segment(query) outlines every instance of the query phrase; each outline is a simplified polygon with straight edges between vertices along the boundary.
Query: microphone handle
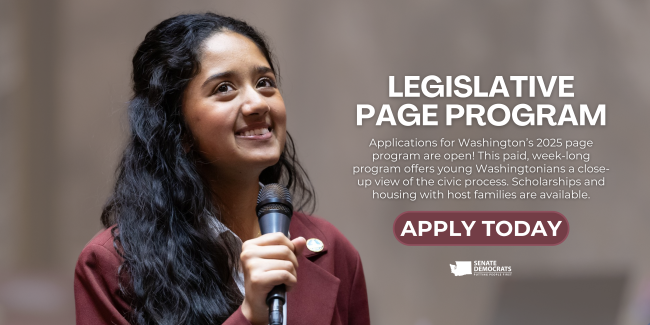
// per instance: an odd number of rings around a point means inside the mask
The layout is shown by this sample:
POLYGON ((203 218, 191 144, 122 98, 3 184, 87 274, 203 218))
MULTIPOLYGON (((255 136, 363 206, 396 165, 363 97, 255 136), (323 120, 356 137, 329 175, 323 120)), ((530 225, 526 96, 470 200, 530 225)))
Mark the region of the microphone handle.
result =
MULTIPOLYGON (((276 286, 268 293, 266 301, 269 308, 269 325, 282 325, 284 316, 283 313, 283 307, 286 301, 286 288, 284 284, 276 286)), ((272 212, 267 214, 266 214, 259 218, 260 229, 263 234, 281 232, 288 237, 289 226, 291 218, 281 213, 272 212)))
POLYGON ((288 237, 289 226, 291 221, 290 217, 278 212, 271 212, 266 214, 259 218, 260 230, 262 234, 266 234, 270 233, 281 232, 288 237))
POLYGON ((276 286, 268 293, 266 302, 269 309, 269 325, 283 325, 284 311, 283 307, 286 299, 286 288, 284 284, 276 286))

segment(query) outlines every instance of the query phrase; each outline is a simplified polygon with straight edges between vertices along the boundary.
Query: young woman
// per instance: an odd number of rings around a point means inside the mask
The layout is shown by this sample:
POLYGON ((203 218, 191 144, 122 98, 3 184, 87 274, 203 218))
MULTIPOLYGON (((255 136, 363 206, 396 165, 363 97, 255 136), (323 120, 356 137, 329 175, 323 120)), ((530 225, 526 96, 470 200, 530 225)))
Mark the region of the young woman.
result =
POLYGON ((131 135, 119 166, 114 192, 104 209, 101 220, 106 229, 95 236, 82 251, 75 271, 75 292, 77 324, 267 324, 268 310, 265 301, 267 293, 278 284, 287 285, 286 324, 369 324, 365 282, 359 254, 329 222, 298 212, 294 213, 289 231, 291 240, 280 233, 261 235, 255 209, 258 191, 263 184, 278 182, 286 185, 292 192, 295 211, 314 206, 313 191, 309 180, 298 163, 291 138, 287 132, 285 106, 277 85, 277 75, 266 42, 252 27, 239 20, 209 13, 194 15, 182 15, 165 20, 148 33, 133 58, 133 98, 129 105, 131 135), (312 243, 306 250, 306 237, 312 243))

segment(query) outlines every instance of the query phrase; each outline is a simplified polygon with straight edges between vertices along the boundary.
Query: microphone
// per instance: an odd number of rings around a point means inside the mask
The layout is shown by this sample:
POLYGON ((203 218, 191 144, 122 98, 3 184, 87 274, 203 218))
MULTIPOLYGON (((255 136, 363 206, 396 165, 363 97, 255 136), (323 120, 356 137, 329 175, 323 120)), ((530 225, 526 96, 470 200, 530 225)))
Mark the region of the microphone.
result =
MULTIPOLYGON (((289 227, 293 210, 290 193, 282 184, 272 183, 264 186, 260 191, 258 195, 256 210, 261 232, 263 234, 281 232, 288 237, 289 227)), ((269 325, 282 325, 285 316, 283 307, 286 302, 286 288, 284 283, 273 288, 267 296, 266 302, 269 309, 269 325)))

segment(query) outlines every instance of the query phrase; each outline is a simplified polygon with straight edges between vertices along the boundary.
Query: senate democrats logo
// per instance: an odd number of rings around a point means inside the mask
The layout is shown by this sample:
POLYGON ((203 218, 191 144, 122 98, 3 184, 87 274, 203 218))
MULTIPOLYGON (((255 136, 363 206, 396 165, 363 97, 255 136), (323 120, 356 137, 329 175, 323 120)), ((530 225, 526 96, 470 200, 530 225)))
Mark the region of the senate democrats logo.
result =
POLYGON ((471 275, 478 276, 512 276, 512 266, 502 266, 498 265, 496 260, 476 260, 474 261, 455 261, 456 265, 450 263, 451 273, 457 276, 471 275))
POLYGON ((451 274, 452 272, 455 276, 459 276, 468 275, 472 274, 472 262, 470 261, 456 261, 456 265, 450 264, 451 270, 451 274))

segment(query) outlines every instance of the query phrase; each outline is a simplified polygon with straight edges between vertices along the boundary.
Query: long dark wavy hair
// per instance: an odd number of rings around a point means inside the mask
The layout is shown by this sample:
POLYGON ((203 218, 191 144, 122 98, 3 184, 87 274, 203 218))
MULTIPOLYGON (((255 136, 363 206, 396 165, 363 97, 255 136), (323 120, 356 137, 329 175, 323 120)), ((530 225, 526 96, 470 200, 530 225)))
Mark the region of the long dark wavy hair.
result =
MULTIPOLYGON (((199 154, 191 149, 187 152, 187 143, 192 137, 181 112, 182 96, 189 81, 199 72, 202 44, 211 35, 224 31, 236 32, 252 40, 266 58, 271 68, 276 72, 269 48, 260 33, 243 21, 210 13, 175 16, 162 22, 149 31, 133 57, 133 97, 129 104, 130 137, 117 170, 117 178, 114 191, 103 209, 101 220, 105 227, 112 227, 115 247, 124 260, 118 271, 122 295, 132 306, 131 314, 126 315, 133 324, 222 324, 244 300, 233 279, 234 273, 238 271, 240 247, 233 235, 226 233, 218 235, 211 226, 215 219, 222 221, 219 209, 215 206, 207 183, 196 170, 201 160, 199 154)), ((314 191, 309 179, 297 160, 292 137, 287 132, 287 141, 278 163, 265 169, 260 176, 261 183, 279 182, 286 185, 292 193, 296 210, 312 212, 315 207, 314 191)))

